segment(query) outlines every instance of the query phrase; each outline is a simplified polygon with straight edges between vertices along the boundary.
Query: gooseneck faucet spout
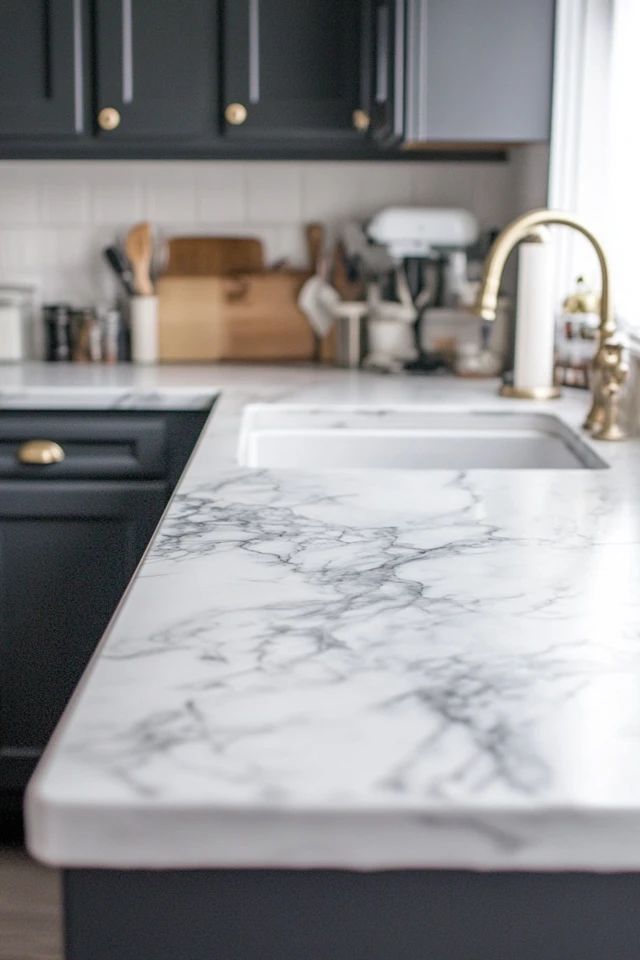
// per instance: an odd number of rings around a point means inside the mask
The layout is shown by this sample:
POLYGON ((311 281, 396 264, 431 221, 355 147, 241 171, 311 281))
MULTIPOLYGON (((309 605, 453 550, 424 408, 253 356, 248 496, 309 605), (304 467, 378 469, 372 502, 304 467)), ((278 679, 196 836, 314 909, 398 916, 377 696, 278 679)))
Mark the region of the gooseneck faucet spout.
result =
POLYGON ((486 321, 495 321, 500 284, 505 264, 512 250, 522 241, 535 235, 541 226, 556 224, 571 227, 587 238, 595 250, 601 269, 601 285, 599 339, 592 377, 593 402, 584 425, 599 439, 621 439, 624 434, 618 423, 618 396, 626 375, 621 346, 614 338, 617 330, 611 293, 610 269, 603 246, 594 234, 580 219, 568 213, 543 208, 533 210, 521 215, 504 228, 493 243, 486 260, 475 312, 486 321))

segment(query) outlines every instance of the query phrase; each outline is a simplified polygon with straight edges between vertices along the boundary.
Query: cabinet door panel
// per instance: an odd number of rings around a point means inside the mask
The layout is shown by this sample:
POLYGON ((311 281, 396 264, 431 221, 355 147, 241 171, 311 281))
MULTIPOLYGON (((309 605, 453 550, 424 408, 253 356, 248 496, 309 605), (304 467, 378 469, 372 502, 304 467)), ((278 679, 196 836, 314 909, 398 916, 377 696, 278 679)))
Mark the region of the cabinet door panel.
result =
POLYGON ((0 138, 74 135, 83 132, 83 98, 82 9, 81 0, 0 0, 0 138))
POLYGON ((117 129, 104 131, 97 126, 98 136, 109 140, 181 136, 196 138, 212 135, 216 123, 217 105, 217 6, 215 0, 96 0, 97 94, 96 116, 103 107, 115 107, 122 119, 117 129))
POLYGON ((426 82, 415 87, 418 95, 426 90, 425 104, 419 115, 423 124, 421 131, 409 130, 408 136, 448 142, 471 141, 504 142, 547 140, 550 133, 550 122, 555 2, 551 0, 481 0, 426 0, 426 82))
POLYGON ((406 42, 405 27, 405 0, 370 0, 371 14, 370 41, 373 51, 371 63, 371 131, 374 138, 387 145, 398 143, 404 135, 406 42))
POLYGON ((353 111, 360 106, 359 91, 360 47, 360 5, 358 0, 302 0, 227 0, 224 7, 224 75, 225 103, 240 103, 247 108, 247 120, 240 125, 225 124, 226 135, 230 137, 309 137, 358 136, 353 126, 353 111))
POLYGON ((25 786, 25 778, 43 748, 127 585, 157 523, 167 499, 166 485, 161 482, 4 481, 0 485, 0 792, 25 786))

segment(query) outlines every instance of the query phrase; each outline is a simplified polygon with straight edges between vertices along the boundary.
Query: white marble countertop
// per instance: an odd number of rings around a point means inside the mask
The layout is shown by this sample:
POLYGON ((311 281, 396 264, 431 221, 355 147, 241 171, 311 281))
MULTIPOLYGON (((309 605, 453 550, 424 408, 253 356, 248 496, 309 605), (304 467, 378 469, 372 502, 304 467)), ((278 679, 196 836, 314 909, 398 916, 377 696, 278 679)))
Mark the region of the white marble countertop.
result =
MULTIPOLYGON (((135 393, 219 399, 179 489, 29 788, 27 807, 29 847, 35 856, 53 864, 113 867, 326 866, 365 869, 393 867, 640 870, 640 440, 597 447, 609 470, 299 472, 241 469, 235 460, 240 413, 248 402, 375 404, 460 404, 483 410, 525 406, 496 397, 494 383, 301 369, 234 367, 63 369, 53 366, 2 370, 0 405, 21 405, 20 394, 89 391, 88 397, 109 389, 113 406, 135 393)), ((582 392, 534 409, 549 409, 575 425, 589 402, 582 392)))

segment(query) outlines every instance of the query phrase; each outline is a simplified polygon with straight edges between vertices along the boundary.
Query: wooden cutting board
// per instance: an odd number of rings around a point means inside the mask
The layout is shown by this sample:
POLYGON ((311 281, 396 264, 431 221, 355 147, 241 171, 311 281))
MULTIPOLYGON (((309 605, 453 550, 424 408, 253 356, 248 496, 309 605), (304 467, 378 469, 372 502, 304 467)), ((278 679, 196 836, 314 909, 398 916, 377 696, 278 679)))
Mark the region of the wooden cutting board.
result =
POLYGON ((254 238, 236 237, 205 237, 173 237, 168 242, 168 261, 164 276, 222 276, 238 273, 257 273, 265 269, 262 241, 254 238))
POLYGON ((201 276, 181 277, 163 276, 157 283, 159 302, 159 357, 164 362, 237 360, 269 361, 284 360, 311 360, 314 355, 315 340, 307 320, 297 306, 298 293, 310 273, 302 271, 266 271, 233 276, 201 276))

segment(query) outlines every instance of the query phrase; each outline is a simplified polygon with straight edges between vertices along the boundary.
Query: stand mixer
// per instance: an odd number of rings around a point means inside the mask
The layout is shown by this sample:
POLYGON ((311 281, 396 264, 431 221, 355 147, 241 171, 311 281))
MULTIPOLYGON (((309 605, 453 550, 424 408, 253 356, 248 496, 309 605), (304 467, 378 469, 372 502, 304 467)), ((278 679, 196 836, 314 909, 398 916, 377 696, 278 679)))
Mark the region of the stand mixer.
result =
POLYGON ((369 329, 370 353, 365 359, 365 365, 395 371, 408 365, 415 369, 432 369, 439 365, 439 359, 424 355, 421 350, 420 325, 425 308, 438 302, 442 297, 448 263, 466 266, 465 251, 477 241, 479 233, 478 222, 468 210, 453 208, 390 207, 382 210, 369 221, 366 229, 367 237, 388 253, 389 269, 385 277, 371 278, 369 285, 369 329), (391 278, 397 300, 385 300, 381 291, 391 278))

